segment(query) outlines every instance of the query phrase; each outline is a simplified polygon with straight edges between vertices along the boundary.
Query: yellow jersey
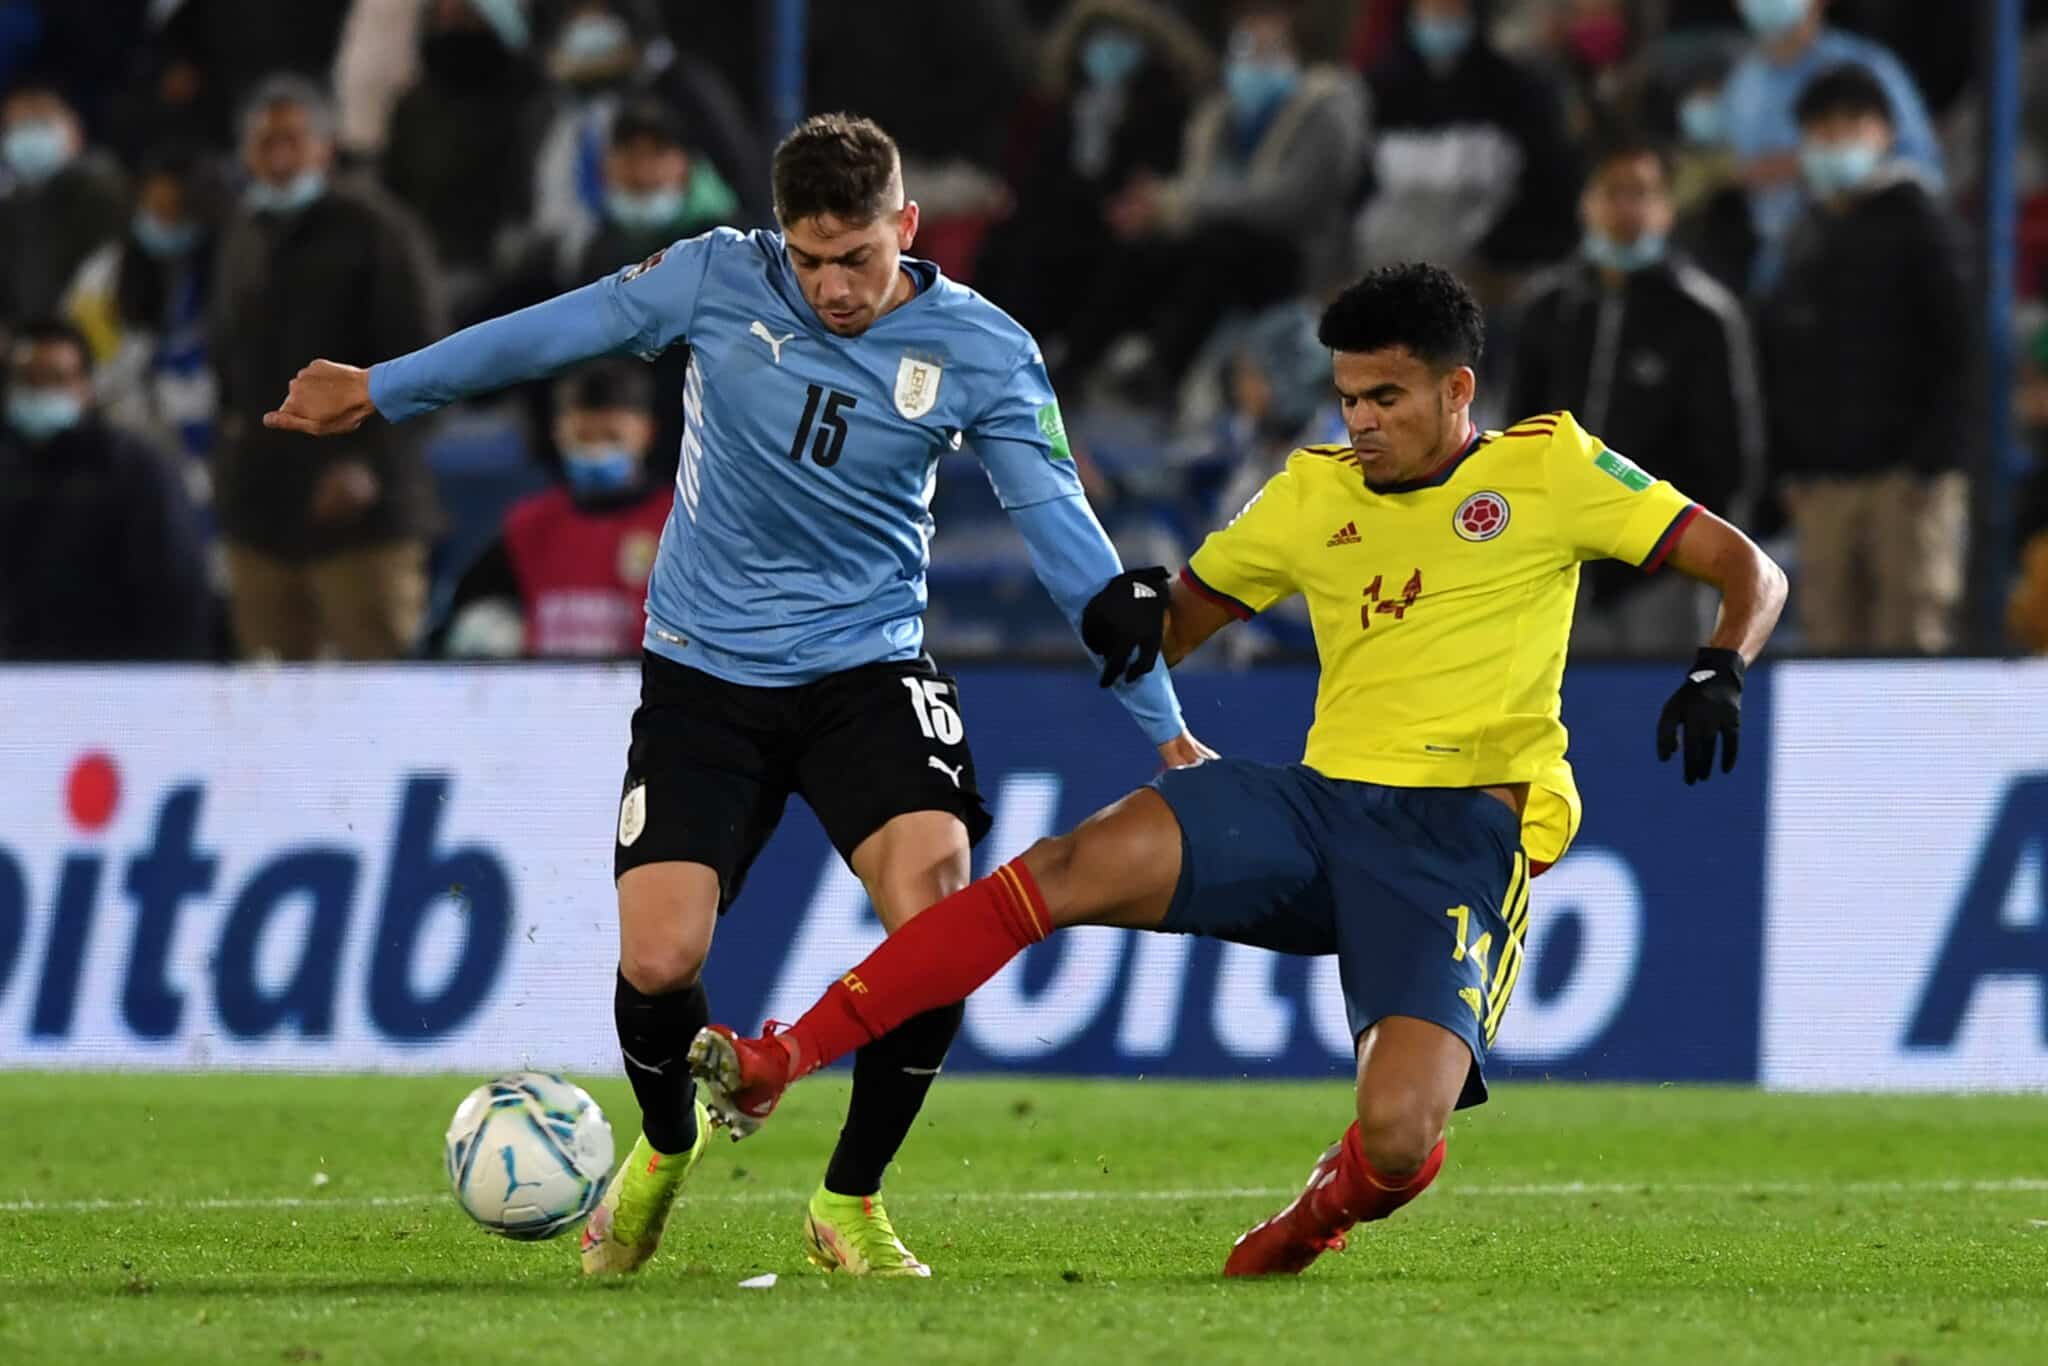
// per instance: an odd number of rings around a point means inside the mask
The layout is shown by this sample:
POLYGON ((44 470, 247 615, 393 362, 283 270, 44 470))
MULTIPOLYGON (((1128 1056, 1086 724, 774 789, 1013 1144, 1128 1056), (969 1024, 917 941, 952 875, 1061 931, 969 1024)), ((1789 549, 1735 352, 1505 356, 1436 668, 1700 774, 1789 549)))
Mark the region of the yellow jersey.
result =
POLYGON ((1403 787, 1460 787, 1528 783, 1522 843, 1532 861, 1554 863, 1577 833, 1582 809, 1566 756, 1559 697, 1582 560, 1610 557, 1655 570, 1699 509, 1667 482, 1654 479, 1559 411, 1476 436, 1463 452, 1430 477, 1380 489, 1369 488, 1348 445, 1301 448, 1229 525, 1208 536, 1183 573, 1190 587, 1246 618, 1299 591, 1307 600, 1321 668, 1315 712, 1302 761, 1327 777, 1403 787))

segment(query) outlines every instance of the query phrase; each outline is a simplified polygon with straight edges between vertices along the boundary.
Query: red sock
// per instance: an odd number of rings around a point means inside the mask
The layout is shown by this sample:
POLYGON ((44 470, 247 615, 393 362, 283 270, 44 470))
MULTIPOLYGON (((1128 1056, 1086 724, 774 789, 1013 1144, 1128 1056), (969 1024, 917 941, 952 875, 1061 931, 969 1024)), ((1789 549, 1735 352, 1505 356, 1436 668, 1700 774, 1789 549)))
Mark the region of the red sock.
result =
POLYGON ((1364 1154, 1359 1126, 1355 1121, 1345 1133, 1337 1166, 1338 1179, 1312 1195, 1306 1203, 1319 1224, 1338 1232, 1354 1223, 1383 1219, 1420 1195, 1439 1174, 1446 1152, 1445 1142, 1440 1139, 1416 1174, 1404 1181, 1391 1180, 1378 1173, 1364 1154))
POLYGON ((1051 927, 1046 905, 1030 873, 1018 859, 919 913, 839 981, 787 1032, 800 1049, 802 1073, 809 1073, 885 1034, 917 1014, 963 1000, 1025 948, 1045 938, 1051 927))

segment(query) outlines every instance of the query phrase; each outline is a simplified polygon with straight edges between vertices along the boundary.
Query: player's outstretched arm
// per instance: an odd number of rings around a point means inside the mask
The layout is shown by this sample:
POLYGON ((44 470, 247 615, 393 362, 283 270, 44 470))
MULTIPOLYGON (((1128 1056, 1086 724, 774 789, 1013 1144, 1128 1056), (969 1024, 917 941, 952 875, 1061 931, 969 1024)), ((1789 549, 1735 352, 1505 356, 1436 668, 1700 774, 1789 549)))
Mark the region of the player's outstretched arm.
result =
POLYGON ((1160 654, 1166 590, 1164 569, 1124 570, 1114 547, 1079 492, 1010 510, 1011 519, 1026 541, 1036 575, 1081 635, 1085 646, 1102 661, 1101 685, 1116 688, 1118 697, 1169 766, 1183 766, 1215 755, 1187 732, 1167 670, 1155 667, 1160 654))
POLYGON ((1697 654, 1686 680, 1667 702, 1659 717, 1657 739, 1658 758, 1665 762, 1683 749, 1685 782, 1689 785, 1709 778, 1718 744, 1724 774, 1736 763, 1740 726, 1740 697, 1746 666, 1758 656, 1775 626, 1786 598, 1787 584, 1783 570, 1735 526, 1702 510, 1683 530, 1667 561, 1676 570, 1716 588, 1723 598, 1714 632, 1697 654))
POLYGON ((465 399, 552 374, 591 358, 629 352, 652 356, 686 334, 716 235, 708 234, 665 250, 643 263, 531 307, 468 327, 428 346, 366 369, 325 359, 315 360, 298 373, 279 407, 263 416, 265 427, 323 437, 353 431, 374 413, 398 422, 465 399))

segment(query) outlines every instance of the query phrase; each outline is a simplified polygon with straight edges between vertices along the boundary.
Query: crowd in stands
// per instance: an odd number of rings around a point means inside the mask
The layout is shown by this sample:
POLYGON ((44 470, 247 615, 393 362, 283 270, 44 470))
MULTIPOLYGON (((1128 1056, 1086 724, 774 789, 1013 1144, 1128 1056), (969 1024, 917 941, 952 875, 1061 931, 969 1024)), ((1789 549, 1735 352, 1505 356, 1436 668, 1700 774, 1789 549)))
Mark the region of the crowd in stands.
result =
MULTIPOLYGON (((805 107, 868 113, 896 135, 925 222, 914 251, 991 296, 1041 339, 1096 506, 1131 562, 1178 562, 1302 444, 1344 438, 1314 328, 1320 300, 1367 267, 1423 257, 1459 270, 1489 310, 1481 425, 1567 407, 1611 445, 1763 539, 1795 573, 1788 649, 1887 655, 2048 646, 2048 516, 2025 473, 2000 486, 2020 533, 2002 629, 1973 632, 1968 609, 2008 567, 1973 554, 1972 483, 1987 467, 1977 35, 1965 7, 1826 0, 879 0, 808 7, 805 107)), ((689 350, 609 362, 415 422, 315 442, 261 425, 299 366, 318 356, 365 365, 607 274, 712 226, 771 227, 768 4, 623 0, 0 0, 0 660, 629 657, 676 459, 689 350)), ((930 642, 943 653, 1073 651, 967 450, 944 461, 935 501, 930 642)), ((2048 247, 2048 24, 2028 36, 2021 158, 2020 430, 2048 437, 2048 310, 2038 305, 2048 247)), ((1704 637, 1713 604, 1687 581, 1605 564, 1585 574, 1574 650, 1682 656, 1704 637)), ((1281 607, 1234 637, 1236 658, 1309 647, 1307 621, 1281 607)))

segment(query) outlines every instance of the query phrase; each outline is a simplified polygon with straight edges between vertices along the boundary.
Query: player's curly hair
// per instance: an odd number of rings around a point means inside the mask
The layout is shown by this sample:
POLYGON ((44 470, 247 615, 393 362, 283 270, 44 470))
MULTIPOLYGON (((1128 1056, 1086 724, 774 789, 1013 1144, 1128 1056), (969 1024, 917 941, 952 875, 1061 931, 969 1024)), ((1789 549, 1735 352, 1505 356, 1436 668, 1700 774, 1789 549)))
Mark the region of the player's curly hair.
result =
POLYGON ((1410 262, 1378 268, 1341 293, 1324 311, 1318 329, 1319 342, 1333 351, 1368 352, 1401 346, 1438 369, 1477 365, 1485 346, 1482 311, 1469 289, 1451 272, 1433 264, 1410 262))
POLYGON ((896 207, 892 199, 900 177, 900 157, 896 142, 873 120, 845 113, 826 113, 807 118, 784 137, 772 156, 771 177, 775 215, 784 226, 824 214, 855 224, 867 224, 896 207))

